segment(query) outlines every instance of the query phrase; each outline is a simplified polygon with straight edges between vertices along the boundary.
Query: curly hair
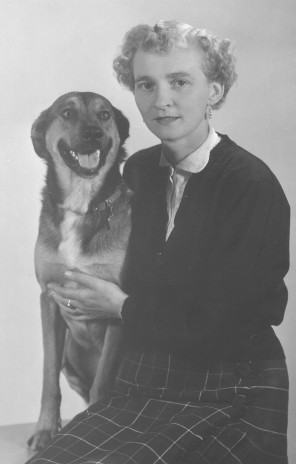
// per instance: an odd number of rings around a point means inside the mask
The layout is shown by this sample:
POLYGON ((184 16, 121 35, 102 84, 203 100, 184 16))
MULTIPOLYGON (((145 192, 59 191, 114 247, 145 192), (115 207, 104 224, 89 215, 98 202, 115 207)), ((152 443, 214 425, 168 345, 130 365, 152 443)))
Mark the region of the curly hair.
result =
POLYGON ((229 90, 238 77, 235 68, 235 59, 232 52, 232 45, 230 40, 217 37, 205 29, 198 29, 186 24, 175 21, 159 21, 152 27, 145 25, 138 25, 133 28, 125 35, 121 49, 121 54, 114 59, 113 65, 118 81, 132 91, 134 91, 133 58, 138 50, 149 51, 160 54, 167 54, 174 47, 187 49, 194 48, 200 52, 202 57, 202 69, 209 82, 218 82, 223 86, 224 92, 222 98, 212 107, 217 110, 224 102, 229 90))

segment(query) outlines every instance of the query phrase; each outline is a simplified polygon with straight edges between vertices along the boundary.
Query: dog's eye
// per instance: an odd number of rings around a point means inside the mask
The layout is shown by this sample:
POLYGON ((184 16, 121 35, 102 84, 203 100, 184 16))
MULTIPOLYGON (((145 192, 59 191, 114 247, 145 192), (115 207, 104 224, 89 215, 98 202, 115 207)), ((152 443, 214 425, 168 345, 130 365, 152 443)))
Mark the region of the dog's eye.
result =
POLYGON ((73 114, 71 110, 69 109, 67 109, 62 112, 62 116, 66 119, 70 119, 71 118, 73 114))
POLYGON ((102 119, 106 120, 110 118, 110 113, 107 111, 103 111, 99 113, 99 118, 102 119))

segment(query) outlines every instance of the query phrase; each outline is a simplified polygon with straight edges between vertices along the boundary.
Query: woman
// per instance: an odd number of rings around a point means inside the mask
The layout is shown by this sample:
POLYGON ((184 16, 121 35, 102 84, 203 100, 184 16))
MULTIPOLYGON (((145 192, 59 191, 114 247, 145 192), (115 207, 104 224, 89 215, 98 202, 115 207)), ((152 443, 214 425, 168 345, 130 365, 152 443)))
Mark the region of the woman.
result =
POLYGON ((271 326, 282 322, 287 300, 287 292, 283 279, 288 269, 289 206, 277 179, 264 163, 212 128, 209 123, 213 111, 222 105, 231 86, 237 79, 229 41, 180 23, 160 21, 153 27, 139 25, 128 32, 124 40, 121 55, 113 62, 119 81, 133 91, 136 103, 146 125, 160 140, 161 144, 138 152, 126 162, 125 179, 135 191, 133 199, 133 224, 131 242, 131 277, 124 291, 113 284, 75 272, 68 272, 68 278, 78 283, 81 289, 65 289, 53 284, 49 286, 57 302, 66 303, 70 298, 73 305, 96 316, 121 317, 126 336, 126 348, 109 402, 95 404, 74 419, 62 430, 48 447, 29 462, 78 463, 204 463, 287 464, 287 421, 288 379, 283 349, 271 326))

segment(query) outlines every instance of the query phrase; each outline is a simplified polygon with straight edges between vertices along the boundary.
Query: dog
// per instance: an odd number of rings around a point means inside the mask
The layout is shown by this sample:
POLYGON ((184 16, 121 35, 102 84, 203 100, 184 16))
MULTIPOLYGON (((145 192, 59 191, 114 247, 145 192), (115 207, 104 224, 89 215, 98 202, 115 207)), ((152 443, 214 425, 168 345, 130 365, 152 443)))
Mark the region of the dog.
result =
POLYGON ((59 384, 59 373, 63 370, 70 385, 91 404, 105 397, 115 374, 122 332, 121 321, 95 319, 76 309, 56 305, 47 288, 47 284, 53 281, 65 286, 71 285, 65 278, 65 270, 77 270, 123 285, 128 261, 128 247, 131 227, 130 200, 132 193, 124 182, 120 173, 120 166, 127 156, 123 145, 129 134, 129 123, 126 117, 103 96, 90 92, 70 92, 57 99, 47 110, 43 111, 32 127, 32 141, 36 153, 45 160, 47 166, 46 179, 43 194, 38 237, 35 249, 35 267, 37 279, 41 287, 41 307, 44 353, 43 385, 40 414, 34 434, 28 441, 28 446, 34 450, 41 450, 60 428, 60 408, 61 396, 59 384))

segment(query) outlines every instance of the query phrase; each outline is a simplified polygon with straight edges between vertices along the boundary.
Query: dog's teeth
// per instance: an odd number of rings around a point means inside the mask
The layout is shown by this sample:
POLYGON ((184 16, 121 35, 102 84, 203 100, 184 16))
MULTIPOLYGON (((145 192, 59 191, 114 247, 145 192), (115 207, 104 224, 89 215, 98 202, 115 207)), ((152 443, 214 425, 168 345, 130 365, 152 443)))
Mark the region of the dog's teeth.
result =
POLYGON ((70 153, 73 158, 77 160, 78 158, 78 157, 77 153, 71 150, 70 149, 70 153))

